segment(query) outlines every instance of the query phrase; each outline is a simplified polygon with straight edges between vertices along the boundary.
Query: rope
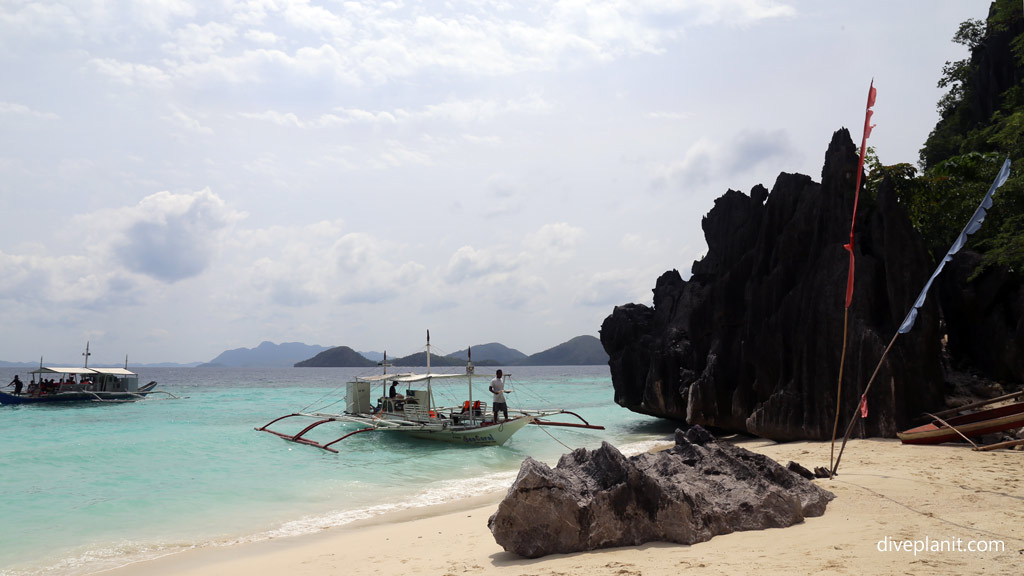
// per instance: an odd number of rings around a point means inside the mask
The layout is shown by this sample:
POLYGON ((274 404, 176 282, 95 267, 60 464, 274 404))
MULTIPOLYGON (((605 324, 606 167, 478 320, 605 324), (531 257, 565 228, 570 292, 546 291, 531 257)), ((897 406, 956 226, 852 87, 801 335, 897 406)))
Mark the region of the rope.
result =
MULTIPOLYGON (((575 450, 557 438, 544 426, 536 426, 540 429, 553 440, 570 452, 575 450)), ((519 381, 514 381, 512 377, 508 376, 507 380, 511 383, 515 382, 515 386, 512 389, 513 392, 520 390, 522 386, 519 381)), ((541 401, 545 400, 542 397, 526 388, 526 392, 541 401)), ((522 412, 523 410, 517 403, 515 409, 522 412)))

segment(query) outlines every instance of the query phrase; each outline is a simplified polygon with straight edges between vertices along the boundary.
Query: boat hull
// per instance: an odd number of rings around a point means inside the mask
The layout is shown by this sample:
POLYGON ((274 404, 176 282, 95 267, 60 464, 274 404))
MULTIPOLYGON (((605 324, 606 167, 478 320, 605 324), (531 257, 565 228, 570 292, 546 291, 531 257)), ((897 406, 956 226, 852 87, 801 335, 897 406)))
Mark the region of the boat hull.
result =
POLYGON ((898 433, 898 436, 904 444, 937 444, 962 439, 958 431, 966 437, 975 437, 1016 428, 1024 426, 1024 403, 1016 403, 1008 405, 950 418, 946 420, 956 431, 941 424, 930 423, 898 433))
POLYGON ((117 402, 123 402, 140 400, 144 398, 145 394, 126 392, 62 392, 53 394, 37 395, 17 395, 0 391, 0 404, 11 405, 52 403, 117 402))
POLYGON ((395 428, 381 429, 386 432, 400 434, 416 438, 458 444, 476 446, 502 446, 517 432, 534 420, 533 416, 524 416, 501 423, 465 429, 455 429, 451 428, 439 429, 411 429, 395 428))

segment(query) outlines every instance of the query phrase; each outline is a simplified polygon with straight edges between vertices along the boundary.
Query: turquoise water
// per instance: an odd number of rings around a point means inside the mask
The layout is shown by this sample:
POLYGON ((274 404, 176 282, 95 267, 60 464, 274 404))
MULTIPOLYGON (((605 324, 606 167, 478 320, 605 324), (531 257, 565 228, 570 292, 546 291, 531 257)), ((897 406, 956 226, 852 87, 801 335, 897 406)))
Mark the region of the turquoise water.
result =
MULTIPOLYGON (((296 444, 253 430, 278 416, 344 399, 344 383, 353 376, 372 374, 364 369, 293 368, 279 369, 139 369, 141 383, 154 380, 181 399, 152 398, 138 403, 65 406, 0 406, 0 514, 5 528, 0 536, 0 574, 7 576, 30 574, 86 574, 191 548, 302 534, 399 509, 429 505, 509 486, 526 455, 553 464, 568 448, 596 447, 606 440, 628 452, 644 449, 672 432, 672 425, 616 407, 607 366, 593 367, 535 367, 512 369, 510 408, 564 407, 608 429, 600 431, 530 426, 517 434, 504 447, 467 447, 366 433, 338 443, 339 455, 296 444)), ((460 384, 456 392, 435 388, 435 399, 442 404, 460 403, 466 388, 460 384)), ((25 369, 0 369, 0 385, 19 373, 25 381, 25 369)), ((474 397, 486 399, 487 377, 476 380, 474 397)), ((342 411, 345 403, 339 402, 329 410, 342 411)))

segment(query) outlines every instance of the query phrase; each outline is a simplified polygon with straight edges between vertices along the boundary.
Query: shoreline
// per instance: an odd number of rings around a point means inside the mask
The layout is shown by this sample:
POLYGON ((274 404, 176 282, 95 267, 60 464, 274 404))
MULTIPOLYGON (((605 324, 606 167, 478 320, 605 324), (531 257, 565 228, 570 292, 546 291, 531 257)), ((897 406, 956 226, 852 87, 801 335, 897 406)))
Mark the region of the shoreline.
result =
MULTIPOLYGON (((446 575, 490 573, 589 576, 598 574, 633 575, 675 574, 684 569, 702 574, 748 574, 754 565, 762 575, 818 572, 932 574, 955 573, 1017 574, 1024 557, 1024 481, 1021 477, 1024 454, 1019 451, 974 452, 959 445, 907 446, 896 440, 851 440, 836 478, 815 481, 838 496, 822 516, 788 528, 726 534, 692 546, 662 543, 528 559, 506 552, 496 544, 485 523, 506 493, 504 489, 436 505, 397 511, 306 535, 190 550, 97 573, 113 576, 162 575, 214 575, 279 576, 283 574, 378 574, 382 571, 446 575)), ((741 439, 736 444, 771 457, 784 466, 791 459, 809 468, 828 465, 829 442, 776 443, 760 439, 741 439)))

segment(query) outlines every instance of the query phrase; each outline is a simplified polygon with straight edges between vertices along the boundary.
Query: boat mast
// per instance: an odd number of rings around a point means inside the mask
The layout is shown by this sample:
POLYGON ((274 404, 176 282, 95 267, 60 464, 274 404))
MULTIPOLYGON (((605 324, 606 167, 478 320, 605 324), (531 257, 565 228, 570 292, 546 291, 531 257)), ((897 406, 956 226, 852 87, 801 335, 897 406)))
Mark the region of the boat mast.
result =
POLYGON ((426 352, 426 370, 427 374, 428 412, 433 409, 432 402, 432 391, 430 373, 430 339, 429 328, 426 332, 427 337, 426 352))
POLYGON ((87 340, 87 344, 85 352, 82 355, 85 357, 84 368, 88 368, 88 359, 91 354, 89 351, 89 343, 87 340))
POLYGON ((470 425, 475 427, 475 411, 473 408, 473 395, 472 380, 475 369, 472 363, 471 356, 471 345, 467 349, 467 361, 466 372, 468 376, 468 387, 469 409, 470 425))

